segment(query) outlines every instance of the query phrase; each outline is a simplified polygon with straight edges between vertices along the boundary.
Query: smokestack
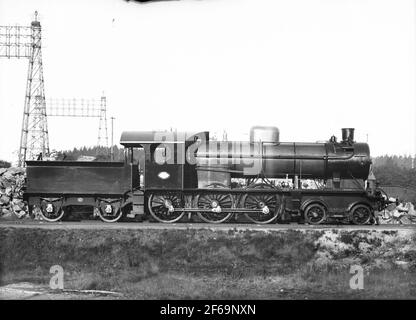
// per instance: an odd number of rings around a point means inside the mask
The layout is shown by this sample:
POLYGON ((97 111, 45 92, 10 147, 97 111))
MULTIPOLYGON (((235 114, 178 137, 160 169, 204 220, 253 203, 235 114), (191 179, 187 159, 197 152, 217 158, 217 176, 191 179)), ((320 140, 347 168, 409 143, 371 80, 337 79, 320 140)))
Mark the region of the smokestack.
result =
POLYGON ((354 142, 354 128, 342 128, 342 142, 354 142))

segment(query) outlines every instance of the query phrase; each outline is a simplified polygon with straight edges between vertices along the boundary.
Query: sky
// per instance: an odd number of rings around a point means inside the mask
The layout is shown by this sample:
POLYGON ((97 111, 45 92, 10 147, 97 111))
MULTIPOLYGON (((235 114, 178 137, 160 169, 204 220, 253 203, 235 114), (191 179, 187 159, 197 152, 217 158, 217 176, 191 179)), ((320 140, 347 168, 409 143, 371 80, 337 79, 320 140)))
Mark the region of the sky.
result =
MULTIPOLYGON (((176 128, 180 131, 206 130, 221 134, 224 129, 231 140, 247 140, 250 127, 254 125, 273 125, 279 127, 281 141, 322 141, 334 134, 340 137, 342 127, 355 127, 356 140, 369 143, 372 155, 393 154, 403 155, 414 154, 416 145, 416 41, 415 0, 201 0, 159 1, 144 4, 119 0, 50 1, 46 0, 0 0, 0 25, 29 25, 37 9, 42 27, 42 49, 46 98, 99 98, 104 93, 108 102, 108 118, 114 116, 114 142, 118 143, 122 130, 161 130, 176 128)), ((27 59, 0 58, 0 159, 16 161, 19 145, 28 63, 27 59)), ((97 144, 98 119, 60 118, 48 117, 50 149, 62 149, 97 144)))

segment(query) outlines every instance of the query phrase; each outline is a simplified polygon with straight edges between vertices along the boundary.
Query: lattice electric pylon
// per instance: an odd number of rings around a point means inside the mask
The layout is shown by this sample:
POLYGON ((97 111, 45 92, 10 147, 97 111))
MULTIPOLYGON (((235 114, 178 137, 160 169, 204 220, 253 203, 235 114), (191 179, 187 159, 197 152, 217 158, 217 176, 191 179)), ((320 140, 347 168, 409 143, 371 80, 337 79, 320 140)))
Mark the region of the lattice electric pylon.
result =
POLYGON ((107 117, 107 101, 105 96, 103 96, 99 99, 48 99, 46 103, 46 109, 49 117, 55 116, 64 117, 83 117, 88 118, 92 117, 99 118, 98 139, 97 146, 104 146, 108 148, 108 140, 107 117))
POLYGON ((45 96, 41 47, 41 25, 37 18, 37 12, 35 12, 35 17, 30 26, 0 26, 0 57, 13 58, 29 58, 26 92, 21 135, 19 151, 19 166, 25 166, 25 161, 31 159, 40 158, 44 155, 49 154, 49 143, 47 119, 45 96))
POLYGON ((97 145, 100 146, 104 145, 103 141, 105 138, 105 146, 108 147, 108 133, 107 126, 106 105, 106 98, 103 96, 100 101, 100 112, 99 125, 98 140, 97 145))

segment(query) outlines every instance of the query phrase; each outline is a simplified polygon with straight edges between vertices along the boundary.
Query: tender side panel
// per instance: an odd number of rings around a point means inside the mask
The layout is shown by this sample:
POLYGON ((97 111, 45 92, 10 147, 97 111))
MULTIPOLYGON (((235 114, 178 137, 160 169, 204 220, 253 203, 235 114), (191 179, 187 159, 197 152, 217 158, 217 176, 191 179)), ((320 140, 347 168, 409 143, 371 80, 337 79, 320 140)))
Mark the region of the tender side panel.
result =
POLYGON ((47 166, 37 165, 37 166, 27 166, 27 193, 32 194, 93 194, 122 194, 130 189, 131 169, 129 166, 110 166, 106 167, 102 166, 68 166, 64 165, 60 166, 47 166))

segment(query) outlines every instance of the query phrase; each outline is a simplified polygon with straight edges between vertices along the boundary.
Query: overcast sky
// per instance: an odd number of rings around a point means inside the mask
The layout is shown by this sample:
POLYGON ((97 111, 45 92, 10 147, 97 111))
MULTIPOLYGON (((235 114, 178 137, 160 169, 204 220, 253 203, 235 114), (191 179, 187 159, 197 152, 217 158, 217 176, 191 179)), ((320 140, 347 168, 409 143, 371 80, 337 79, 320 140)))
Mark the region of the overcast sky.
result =
MULTIPOLYGON (((108 117, 115 116, 114 138, 117 144, 122 130, 146 130, 161 129, 227 131, 230 139, 246 139, 251 125, 274 125, 280 128, 282 141, 314 141, 327 139, 333 134, 340 136, 340 127, 356 127, 356 140, 364 141, 368 138, 372 155, 414 153, 415 145, 416 99, 415 2, 408 0, 201 0, 163 1, 143 4, 118 0, 48 1, 44 0, 0 0, 0 25, 30 25, 34 11, 38 10, 43 33, 42 46, 46 98, 99 98, 103 91, 108 99, 108 117)), ((15 160, 18 151, 25 92, 28 60, 0 58, 0 159, 15 160)), ((51 149, 68 149, 74 146, 93 145, 97 142, 98 120, 48 118, 51 149)))

